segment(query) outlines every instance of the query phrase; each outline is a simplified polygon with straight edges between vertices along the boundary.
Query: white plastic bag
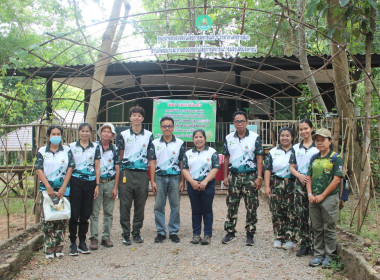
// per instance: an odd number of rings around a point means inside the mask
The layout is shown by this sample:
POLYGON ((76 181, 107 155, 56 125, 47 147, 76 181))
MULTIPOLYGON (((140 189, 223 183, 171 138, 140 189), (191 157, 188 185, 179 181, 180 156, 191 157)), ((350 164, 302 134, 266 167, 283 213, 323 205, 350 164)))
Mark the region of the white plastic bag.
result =
POLYGON ((56 204, 55 205, 51 198, 48 194, 47 191, 43 191, 42 193, 44 197, 43 206, 44 216, 44 220, 46 221, 50 221, 63 220, 70 219, 71 215, 71 209, 69 201, 64 197, 56 204))

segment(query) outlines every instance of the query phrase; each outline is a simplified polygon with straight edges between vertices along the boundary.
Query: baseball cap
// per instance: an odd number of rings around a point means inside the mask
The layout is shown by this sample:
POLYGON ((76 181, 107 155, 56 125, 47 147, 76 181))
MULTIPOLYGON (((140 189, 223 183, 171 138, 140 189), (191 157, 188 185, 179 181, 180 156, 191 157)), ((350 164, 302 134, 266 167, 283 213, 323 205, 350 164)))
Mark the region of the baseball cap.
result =
POLYGON ((312 137, 314 140, 316 136, 319 135, 323 137, 330 138, 331 140, 332 136, 331 133, 328 129, 324 128, 319 128, 321 129, 317 129, 315 133, 312 137))

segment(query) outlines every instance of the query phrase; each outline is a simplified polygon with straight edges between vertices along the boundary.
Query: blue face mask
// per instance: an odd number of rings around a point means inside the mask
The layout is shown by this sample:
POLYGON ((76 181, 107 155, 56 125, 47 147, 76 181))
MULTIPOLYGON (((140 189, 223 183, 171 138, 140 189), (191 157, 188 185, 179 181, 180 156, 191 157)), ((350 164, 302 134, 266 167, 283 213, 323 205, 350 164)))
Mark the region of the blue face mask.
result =
POLYGON ((61 136, 52 136, 54 137, 50 137, 50 141, 53 145, 57 145, 61 143, 62 139, 61 136))

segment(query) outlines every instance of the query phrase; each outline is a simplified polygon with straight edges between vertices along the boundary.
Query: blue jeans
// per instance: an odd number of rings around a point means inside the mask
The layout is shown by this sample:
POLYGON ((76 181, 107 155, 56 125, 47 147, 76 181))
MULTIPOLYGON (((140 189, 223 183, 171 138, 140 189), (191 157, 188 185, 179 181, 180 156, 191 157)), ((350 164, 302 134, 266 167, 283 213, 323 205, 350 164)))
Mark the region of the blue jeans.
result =
POLYGON ((191 204, 192 212, 192 219, 193 235, 201 235, 201 227, 202 219, 203 217, 204 229, 204 234, 211 237, 212 235, 213 215, 213 211, 212 206, 215 193, 215 179, 209 182, 206 187, 204 191, 198 191, 193 189, 191 185, 187 182, 187 189, 191 204))
POLYGON ((154 212, 155 216, 155 222, 157 230, 157 234, 160 234, 166 236, 165 215, 165 211, 166 199, 168 197, 171 209, 170 218, 168 225, 169 235, 176 234, 177 236, 179 231, 180 225, 180 198, 179 187, 181 179, 181 175, 170 175, 164 176, 156 175, 155 179, 157 187, 157 192, 155 198, 154 212))

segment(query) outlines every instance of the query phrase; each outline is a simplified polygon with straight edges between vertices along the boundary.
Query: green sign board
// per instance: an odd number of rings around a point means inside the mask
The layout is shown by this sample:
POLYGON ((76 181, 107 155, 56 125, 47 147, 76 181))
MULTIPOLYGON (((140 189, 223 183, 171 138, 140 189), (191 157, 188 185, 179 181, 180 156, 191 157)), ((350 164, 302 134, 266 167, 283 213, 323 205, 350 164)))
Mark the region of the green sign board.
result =
POLYGON ((189 142, 193 141, 192 136, 193 131, 197 129, 203 129, 206 133, 207 142, 215 142, 216 114, 216 101, 210 100, 171 100, 160 99, 154 100, 153 107, 153 137, 156 138, 161 137, 162 133, 160 127, 160 119, 165 116, 173 117, 175 124, 174 132, 173 134, 184 141, 189 142))
POLYGON ((206 31, 210 29, 212 26, 212 21, 211 17, 210 17, 206 15, 202 15, 198 16, 195 22, 197 28, 202 31, 206 31))

